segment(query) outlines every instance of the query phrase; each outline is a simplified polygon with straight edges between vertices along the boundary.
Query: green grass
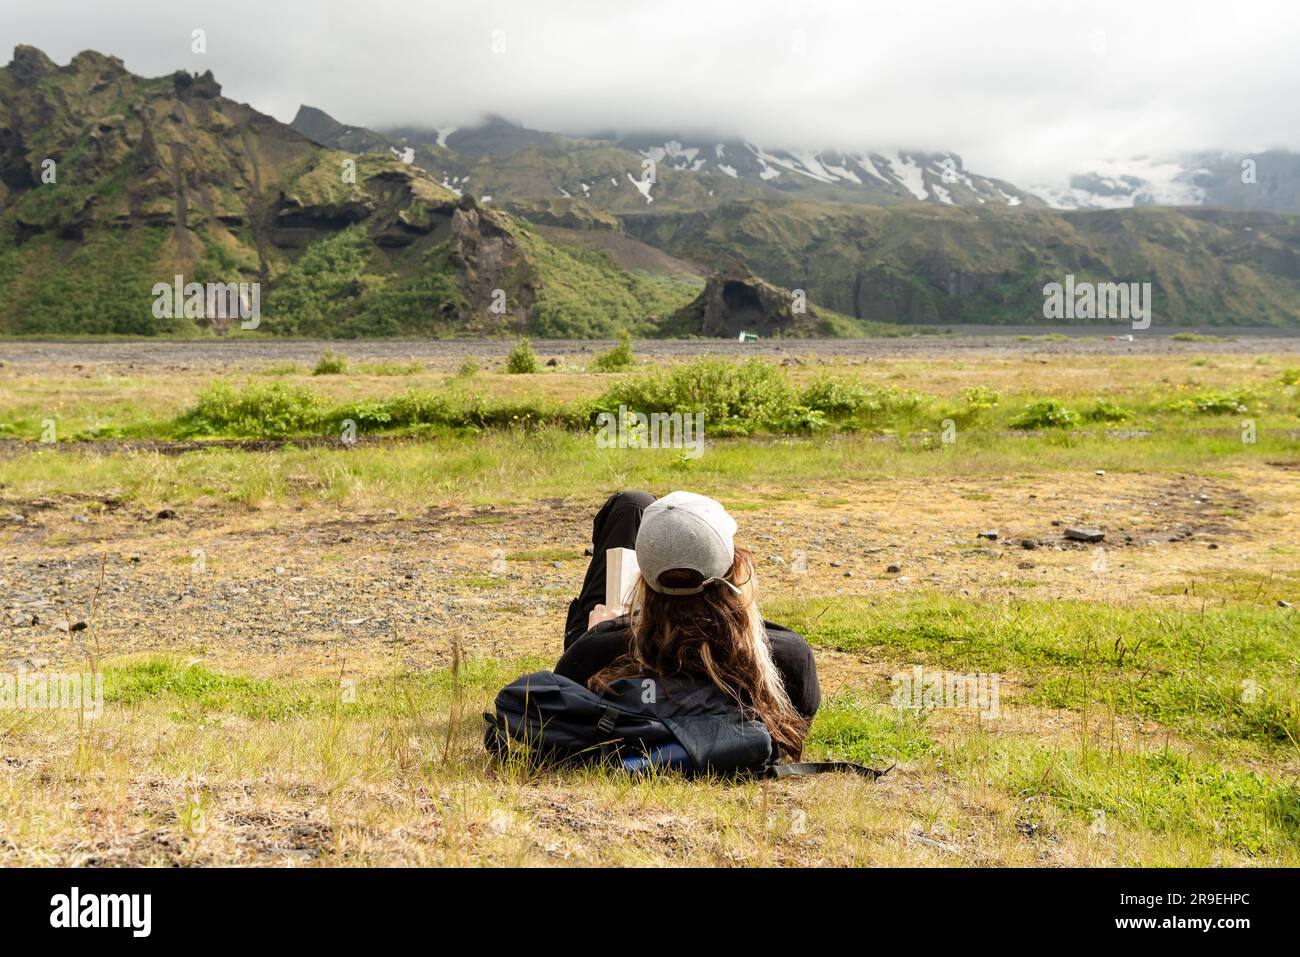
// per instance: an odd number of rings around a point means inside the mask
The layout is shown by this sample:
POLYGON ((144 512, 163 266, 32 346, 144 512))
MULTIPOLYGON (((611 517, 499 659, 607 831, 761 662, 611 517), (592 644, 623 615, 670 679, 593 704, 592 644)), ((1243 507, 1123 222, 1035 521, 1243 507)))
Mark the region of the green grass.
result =
POLYGON ((1263 433, 1255 445, 1245 445, 1232 435, 1160 434, 1119 442, 1097 435, 1046 434, 1028 439, 997 435, 967 435, 954 446, 878 442, 864 435, 821 436, 759 444, 749 440, 710 440, 702 457, 687 461, 672 449, 596 449, 591 434, 517 426, 477 434, 435 433, 378 447, 288 447, 272 454, 219 448, 172 456, 148 452, 109 456, 88 448, 55 451, 33 443, 30 450, 0 458, 0 480, 9 496, 41 496, 106 492, 146 506, 211 501, 255 504, 269 500, 374 504, 409 512, 415 504, 455 499, 479 505, 535 498, 597 497, 615 488, 690 488, 731 499, 739 482, 798 488, 813 482, 835 482, 850 474, 861 479, 920 478, 931 480, 977 476, 1029 475, 1066 470, 1091 475, 1093 470, 1183 472, 1212 462, 1297 460, 1296 443, 1263 433))
POLYGON ((508 553, 505 558, 509 561, 528 562, 577 561, 584 559, 582 553, 570 549, 556 548, 545 548, 543 549, 533 549, 508 553))
MULTIPOLYGON (((352 402, 337 402, 305 385, 265 382, 300 373, 298 365, 272 366, 240 385, 223 379, 208 383, 192 406, 163 417, 155 400, 146 409, 118 397, 119 388, 133 380, 107 377, 79 383, 68 393, 25 386, 0 414, 5 434, 34 440, 41 436, 41 421, 54 412, 62 439, 93 436, 143 438, 271 438, 335 436, 342 421, 353 419, 360 434, 422 434, 430 427, 473 429, 544 424, 583 429, 594 427, 597 412, 616 412, 620 404, 637 413, 703 413, 706 435, 714 439, 740 435, 870 431, 930 442, 954 428, 960 444, 980 433, 1007 429, 1062 433, 1063 440, 1074 441, 1084 432, 1108 429, 1180 431, 1222 429, 1242 440, 1243 421, 1232 418, 1247 415, 1262 442, 1284 442, 1300 428, 1300 394, 1281 379, 1227 392, 1159 384, 1110 397, 1003 395, 984 387, 966 388, 957 400, 894 386, 871 385, 846 375, 823 375, 798 384, 785 369, 761 357, 742 361, 705 357, 673 365, 567 382, 568 399, 531 385, 503 400, 473 389, 478 375, 471 365, 436 389, 380 395, 352 402)), ((412 375, 422 370, 417 363, 348 363, 343 355, 328 349, 316 366, 316 375, 412 375)), ((527 340, 520 340, 507 362, 508 371, 530 375, 542 369, 527 340)))
MULTIPOLYGON (((1095 749, 1051 750, 1024 740, 999 741, 986 748, 957 749, 951 763, 962 778, 990 783, 1025 800, 1044 799, 1076 820, 1100 827, 1103 834, 1122 828, 1195 838, 1251 856, 1292 852, 1300 840, 1300 789, 1292 779, 1198 760, 1168 749, 1118 752, 1095 749)), ((1219 862, 1210 852, 1204 858, 1178 861, 1183 866, 1205 866, 1219 862)))
POLYGON ((407 718, 444 710, 454 682, 469 693, 489 699, 518 673, 549 667, 553 662, 533 658, 510 662, 473 658, 462 660, 455 675, 447 667, 419 673, 402 672, 384 680, 350 680, 350 689, 343 679, 273 680, 213 671, 199 663, 186 663, 170 657, 153 657, 104 668, 104 705, 136 708, 151 703, 165 704, 174 720, 190 721, 230 715, 247 719, 276 722, 315 717, 341 711, 356 718, 392 713, 407 718))
MULTIPOLYGON (((683 780, 672 774, 632 779, 614 770, 595 768, 555 773, 511 763, 493 769, 478 743, 483 725, 478 713, 488 709, 497 690, 520 673, 550 667, 549 659, 531 657, 514 660, 462 659, 456 666, 370 677, 264 678, 219 671, 165 656, 108 663, 105 672, 105 721, 136 721, 153 729, 150 759, 169 767, 221 764, 227 734, 264 743, 247 754, 227 754, 225 760, 252 761, 257 774, 277 774, 303 759, 331 782, 331 797, 366 777, 364 752, 394 774, 424 779, 441 768, 452 773, 457 794, 475 782, 558 786, 576 802, 602 794, 622 807, 645 805, 679 813, 738 791, 743 802, 763 800, 752 784, 683 780), (170 753, 168 741, 200 731, 195 758, 170 753), (268 742, 296 742, 288 749, 268 742)), ((1300 786, 1279 773, 1230 765, 1166 744, 1121 745, 1091 737, 1064 743, 1023 735, 942 736, 929 730, 929 714, 897 710, 858 694, 844 691, 825 700, 807 738, 806 757, 811 760, 847 760, 883 769, 898 761, 930 781, 936 774, 979 802, 996 793, 997 815, 1016 841, 1057 840, 1061 833, 1087 832, 1098 847, 1132 836, 1171 849, 1180 864, 1223 864, 1225 853, 1263 862, 1291 860, 1300 841, 1300 786)), ((946 800, 913 803, 913 826, 961 831, 962 823, 946 800)), ((809 810, 807 817, 845 813, 828 807, 809 810)), ((18 724, 10 730, 20 739, 31 729, 18 724)))
POLYGON ((845 761, 873 766, 883 771, 890 761, 910 761, 936 751, 939 745, 925 732, 925 715, 891 708, 849 692, 844 692, 823 701, 806 742, 807 750, 818 759, 845 761))
POLYGON ((198 331, 193 321, 182 316, 158 318, 154 316, 153 284, 172 279, 159 274, 155 262, 169 231, 161 227, 142 227, 125 231, 93 230, 81 244, 62 241, 49 234, 39 235, 22 244, 9 246, 0 253, 0 299, 6 306, 0 314, 0 334, 37 335, 53 332, 89 335, 144 335, 167 334, 193 335, 198 331))
POLYGON ((407 376, 420 374, 426 370, 426 365, 422 362, 415 360, 407 361, 387 360, 350 363, 351 372, 356 375, 375 376, 407 376))
POLYGON ((608 338, 625 329, 639 335, 654 334, 657 327, 653 317, 665 317, 694 299, 700 289, 699 284, 622 269, 605 252, 545 242, 529 230, 521 230, 520 242, 536 272, 540 288, 529 328, 537 337, 608 338))
POLYGON ((976 603, 937 594, 924 594, 901 601, 882 602, 864 598, 794 600, 770 603, 764 611, 818 645, 938 668, 1015 674, 1023 685, 1022 699, 1031 704, 1080 710, 1101 704, 1117 713, 1152 718, 1195 740, 1228 746, 1300 749, 1300 693, 1293 676, 1299 622, 1293 609, 1239 603, 1201 610, 1060 600, 976 603))

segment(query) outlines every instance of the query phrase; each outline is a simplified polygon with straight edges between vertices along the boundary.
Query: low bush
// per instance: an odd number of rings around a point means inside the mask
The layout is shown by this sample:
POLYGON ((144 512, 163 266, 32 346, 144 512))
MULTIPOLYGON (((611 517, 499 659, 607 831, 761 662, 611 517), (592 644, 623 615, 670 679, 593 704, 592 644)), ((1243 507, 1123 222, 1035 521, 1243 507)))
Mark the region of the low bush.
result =
POLYGON ((512 374, 530 374, 537 373, 540 368, 540 363, 527 338, 521 338, 507 358, 506 371, 512 374))
POLYGON ((1091 408, 1083 413, 1083 417, 1087 422, 1122 422, 1133 418, 1134 413, 1130 410, 1108 400, 1101 399, 1091 408))
POLYGON ((632 367, 635 362, 630 333, 623 329, 619 334, 619 343, 613 348, 597 356, 592 365, 596 371, 605 372, 619 371, 632 367))
POLYGON ((1238 393, 1222 392, 1204 392, 1188 398, 1175 400, 1166 404, 1164 410, 1182 414, 1220 415, 1246 413, 1255 397, 1243 391, 1238 393))
POLYGON ((347 356, 339 352, 327 349, 323 351, 312 371, 313 375, 326 375, 347 374, 349 364, 347 356))
POLYGON ((987 410, 997 406, 1000 399, 999 393, 985 386, 976 386, 963 391, 963 399, 970 411, 975 412, 987 410))
POLYGON ((199 435, 234 435, 258 438, 284 437, 314 432, 319 429, 325 411, 320 398, 309 389, 278 383, 249 386, 238 392, 229 383, 217 382, 206 388, 199 394, 196 406, 178 420, 176 432, 183 437, 199 435))
POLYGON ((1079 417, 1076 412, 1052 400, 1040 400, 1030 405, 1011 420, 1010 426, 1015 429, 1034 430, 1048 428, 1073 428, 1079 424, 1079 417))
POLYGON ((599 411, 616 412, 619 405, 644 414, 658 412, 690 414, 704 413, 706 428, 716 436, 742 435, 757 431, 775 429, 796 407, 796 397, 783 371, 772 363, 756 358, 737 364, 724 359, 707 357, 666 369, 660 369, 617 383, 596 401, 599 411))

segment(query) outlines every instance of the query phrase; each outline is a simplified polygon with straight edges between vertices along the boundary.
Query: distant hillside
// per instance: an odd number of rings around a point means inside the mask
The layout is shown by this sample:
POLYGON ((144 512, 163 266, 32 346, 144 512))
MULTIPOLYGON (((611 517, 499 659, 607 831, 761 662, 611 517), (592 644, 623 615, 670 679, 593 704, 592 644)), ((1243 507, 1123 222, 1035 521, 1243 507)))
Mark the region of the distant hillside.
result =
POLYGON ((33 47, 19 47, 0 75, 0 333, 182 333, 229 326, 199 318, 155 316, 153 287, 183 275, 185 282, 259 282, 262 290, 262 329, 273 333, 326 335, 463 334, 612 335, 619 327, 653 333, 652 316, 667 314, 695 297, 699 284, 627 272, 604 252, 552 244, 526 224, 439 185, 426 172, 391 155, 360 155, 328 149, 282 123, 222 96, 215 78, 182 72, 150 80, 131 75, 116 58, 86 51, 61 68, 33 47))
POLYGON ((971 323, 1028 324, 1043 321, 1043 286, 1072 274, 1082 282, 1152 282, 1155 325, 1208 325, 1279 326, 1300 324, 1300 217, 1213 209, 1178 210, 1157 208, 1066 213, 1043 210, 954 209, 915 205, 882 208, 803 202, 740 202, 697 213, 644 213, 622 217, 627 233, 677 256, 718 269, 739 265, 782 287, 801 288, 821 305, 859 319, 901 323, 971 323))

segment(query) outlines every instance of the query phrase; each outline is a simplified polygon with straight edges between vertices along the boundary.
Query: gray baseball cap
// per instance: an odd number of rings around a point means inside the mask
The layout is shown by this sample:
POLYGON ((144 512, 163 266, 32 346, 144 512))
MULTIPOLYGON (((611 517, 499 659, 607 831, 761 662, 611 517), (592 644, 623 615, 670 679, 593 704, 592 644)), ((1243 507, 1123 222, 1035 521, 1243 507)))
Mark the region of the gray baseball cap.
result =
POLYGON ((651 589, 666 595, 686 595, 702 593, 706 585, 719 582, 739 593, 735 585, 727 580, 734 561, 734 535, 738 525, 718 501, 703 495, 682 491, 674 491, 652 503, 644 510, 635 544, 635 552, 641 574, 651 589), (700 574, 705 580, 694 587, 670 587, 659 583, 659 576, 672 569, 690 569, 700 574))

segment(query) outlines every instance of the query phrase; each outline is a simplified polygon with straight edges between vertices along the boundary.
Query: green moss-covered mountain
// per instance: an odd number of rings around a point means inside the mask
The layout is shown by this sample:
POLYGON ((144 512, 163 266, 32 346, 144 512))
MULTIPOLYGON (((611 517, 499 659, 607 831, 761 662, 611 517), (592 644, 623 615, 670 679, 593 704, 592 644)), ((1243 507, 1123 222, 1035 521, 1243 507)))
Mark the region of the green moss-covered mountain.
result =
POLYGON ((643 335, 654 331, 654 319, 690 302, 699 285, 627 270, 602 251, 552 244, 524 222, 442 187, 423 170, 386 155, 358 155, 326 148, 270 117, 221 96, 215 79, 182 72, 153 80, 133 76, 114 58, 87 51, 60 68, 34 47, 19 47, 0 75, 0 334, 184 334, 208 327, 224 332, 232 323, 154 307, 157 283, 258 282, 261 293, 261 331, 279 334, 344 335, 543 335, 608 336, 622 327, 643 335))
POLYGON ((1000 181, 967 177, 957 160, 946 166, 914 156, 809 159, 719 143, 701 167, 702 147, 557 136, 499 122, 470 130, 393 139, 304 108, 292 127, 224 97, 211 74, 135 77, 115 58, 87 51, 60 67, 35 48, 21 46, 0 73, 0 335, 97 334, 188 334, 233 329, 234 321, 156 309, 155 287, 174 283, 258 283, 261 334, 327 336, 611 336, 623 328, 637 335, 723 335, 754 328, 781 335, 846 335, 872 330, 871 322, 1043 324, 1043 287, 1051 282, 1152 283, 1153 325, 1288 326, 1300 325, 1300 215, 1194 207, 1064 212, 1035 207, 1000 181), (785 316, 776 306, 798 289, 811 311, 785 316), (654 183, 639 180, 638 160, 658 158, 654 183), (725 276, 752 276, 758 303, 725 276), (869 190, 844 185, 871 175, 868 165, 883 177, 869 190))
MULTIPOLYGON (((1044 286, 1072 275, 1082 283, 1150 282, 1154 325, 1292 326, 1300 323, 1300 217, 1293 214, 1197 207, 1072 211, 1052 210, 1004 182, 968 176, 954 156, 946 178, 934 158, 862 156, 814 164, 783 154, 748 155, 736 143, 714 152, 674 145, 670 154, 649 140, 578 140, 492 121, 472 131, 393 130, 387 135, 343 125, 305 106, 293 125, 320 141, 354 151, 409 152, 414 163, 434 171, 449 188, 481 190, 497 204, 539 224, 597 236, 612 246, 611 235, 643 242, 703 272, 742 271, 787 289, 801 289, 825 309, 860 321, 797 325, 805 332, 852 334, 863 322, 1026 325, 1043 324, 1044 286), (657 182, 643 194, 630 185, 636 165, 647 157, 659 157, 657 182), (863 164, 879 174, 911 170, 914 194, 896 183, 877 182, 863 164), (818 170, 840 172, 829 182, 808 178, 818 170), (861 187, 843 180, 855 168, 861 187)), ((665 334, 731 329, 744 320, 690 317, 665 322, 665 334)))
POLYGON ((884 208, 828 203, 745 201, 695 213, 644 213, 620 217, 628 234, 682 258, 720 268, 742 267, 781 287, 802 289, 820 305, 858 319, 897 323, 979 323, 1025 325, 1043 322, 1044 285, 1073 275, 1078 282, 1151 282, 1154 325, 1300 326, 1300 215, 1204 208, 1160 208, 1067 212, 1045 210, 901 205, 884 208))

